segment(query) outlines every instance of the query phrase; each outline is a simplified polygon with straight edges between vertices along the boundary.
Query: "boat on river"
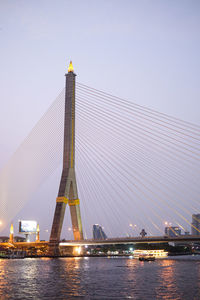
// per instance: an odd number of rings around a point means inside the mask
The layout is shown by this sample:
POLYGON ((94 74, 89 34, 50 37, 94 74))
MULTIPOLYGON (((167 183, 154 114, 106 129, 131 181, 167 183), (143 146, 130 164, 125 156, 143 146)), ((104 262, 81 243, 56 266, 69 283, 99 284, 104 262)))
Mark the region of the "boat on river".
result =
POLYGON ((134 258, 139 258, 141 256, 153 256, 157 259, 166 258, 168 256, 168 252, 164 251, 163 249, 161 250, 162 249, 157 250, 153 249, 154 250, 134 250, 133 252, 134 258))
POLYGON ((139 260, 142 261, 155 261, 155 256, 151 255, 141 255, 140 257, 139 255, 139 260))

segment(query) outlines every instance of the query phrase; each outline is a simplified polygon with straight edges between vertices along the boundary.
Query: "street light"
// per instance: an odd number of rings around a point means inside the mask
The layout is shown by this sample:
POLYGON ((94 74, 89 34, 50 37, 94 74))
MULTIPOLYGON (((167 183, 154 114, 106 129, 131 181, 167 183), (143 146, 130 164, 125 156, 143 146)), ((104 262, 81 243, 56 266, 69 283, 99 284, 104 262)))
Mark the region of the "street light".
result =
MULTIPOLYGON (((136 230, 137 225, 135 223, 134 225, 130 223, 129 226, 130 227, 134 230, 135 228, 136 230)), ((133 231, 133 232, 134 232, 135 231, 133 231)))
POLYGON ((137 225, 136 224, 132 225, 134 224, 129 224, 130 227, 137 227, 137 225))

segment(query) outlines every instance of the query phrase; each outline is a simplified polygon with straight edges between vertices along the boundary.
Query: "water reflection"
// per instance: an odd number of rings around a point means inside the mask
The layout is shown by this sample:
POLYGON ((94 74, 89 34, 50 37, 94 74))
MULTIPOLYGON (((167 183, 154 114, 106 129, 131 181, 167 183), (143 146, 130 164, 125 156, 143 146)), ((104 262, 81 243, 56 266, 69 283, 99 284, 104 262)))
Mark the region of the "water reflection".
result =
POLYGON ((197 264, 198 272, 197 270, 198 276, 198 287, 200 291, 200 263, 197 264))
POLYGON ((65 299, 81 298, 90 299, 174 299, 200 299, 200 261, 193 261, 189 259, 184 261, 176 260, 158 260, 154 262, 140 262, 136 259, 120 258, 91 258, 87 259, 83 258, 62 258, 60 259, 33 259, 11 260, 0 260, 0 299, 65 299))
POLYGON ((156 294, 158 298, 165 299, 170 299, 169 296, 170 294, 171 299, 179 299, 179 297, 176 284, 176 280, 174 272, 175 262, 174 260, 162 260, 160 261, 159 276, 159 285, 156 289, 156 294))
POLYGON ((8 285, 8 283, 6 273, 9 273, 9 270, 6 270, 7 268, 6 260, 0 259, 0 297, 1 295, 1 298, 4 293, 4 291, 8 285))

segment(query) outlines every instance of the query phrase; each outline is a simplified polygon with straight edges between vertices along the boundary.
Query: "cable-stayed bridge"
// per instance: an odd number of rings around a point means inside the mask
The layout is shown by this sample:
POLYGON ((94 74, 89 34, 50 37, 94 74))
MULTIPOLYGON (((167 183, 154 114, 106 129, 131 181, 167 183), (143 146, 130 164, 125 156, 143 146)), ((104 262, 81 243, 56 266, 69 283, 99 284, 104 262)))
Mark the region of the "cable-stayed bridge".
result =
MULTIPOLYGON (((80 83, 76 83, 76 123, 75 134, 76 138, 75 149, 76 161, 75 168, 83 227, 83 234, 85 238, 91 238, 92 225, 98 223, 102 225, 110 238, 138 235, 142 228, 146 229, 148 236, 163 235, 164 222, 181 227, 183 231, 187 231, 192 227, 199 231, 191 222, 191 215, 199 212, 199 180, 200 126, 178 119, 95 89, 80 83)), ((34 195, 49 178, 54 175, 62 160, 63 142, 65 91, 63 90, 44 116, 39 121, 1 171, 0 176, 0 203, 1 219, 3 224, 9 224, 28 202, 34 200, 35 208, 35 216, 41 224, 44 218, 52 219, 55 205, 55 194, 59 186, 51 187, 52 195, 47 190, 35 200, 34 195), (44 202, 45 206, 45 213, 40 210, 44 202)), ((68 235, 70 240, 70 217, 66 216, 67 222, 63 229, 63 236, 68 235)))

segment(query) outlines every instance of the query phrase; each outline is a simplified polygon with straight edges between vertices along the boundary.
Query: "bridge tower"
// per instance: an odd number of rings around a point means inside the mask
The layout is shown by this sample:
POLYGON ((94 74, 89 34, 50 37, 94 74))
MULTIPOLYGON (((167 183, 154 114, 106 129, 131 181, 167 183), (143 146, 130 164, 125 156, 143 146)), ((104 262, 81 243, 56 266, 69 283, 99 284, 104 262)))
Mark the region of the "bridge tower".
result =
POLYGON ((66 75, 65 73, 66 78, 65 95, 65 105, 64 128, 64 142, 63 163, 63 167, 58 196, 56 200, 56 205, 50 238, 50 252, 52 255, 56 255, 60 238, 64 217, 66 206, 68 204, 70 209, 71 219, 74 238, 76 240, 82 240, 83 238, 82 224, 80 210, 77 188, 75 170, 75 80, 76 76, 71 61, 66 75))

